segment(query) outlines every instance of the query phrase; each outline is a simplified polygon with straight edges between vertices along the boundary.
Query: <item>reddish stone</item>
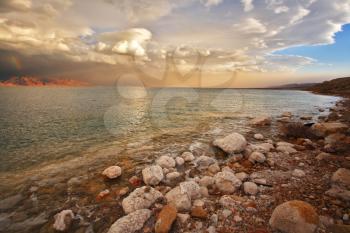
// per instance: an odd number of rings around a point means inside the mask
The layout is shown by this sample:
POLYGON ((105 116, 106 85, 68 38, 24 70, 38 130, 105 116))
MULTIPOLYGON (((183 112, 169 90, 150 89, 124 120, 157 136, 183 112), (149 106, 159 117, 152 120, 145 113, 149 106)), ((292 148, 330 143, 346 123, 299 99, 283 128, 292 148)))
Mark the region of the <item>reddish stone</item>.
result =
POLYGON ((142 182, 142 180, 140 178, 136 176, 132 176, 129 180, 130 184, 134 186, 135 187, 141 186, 142 182))

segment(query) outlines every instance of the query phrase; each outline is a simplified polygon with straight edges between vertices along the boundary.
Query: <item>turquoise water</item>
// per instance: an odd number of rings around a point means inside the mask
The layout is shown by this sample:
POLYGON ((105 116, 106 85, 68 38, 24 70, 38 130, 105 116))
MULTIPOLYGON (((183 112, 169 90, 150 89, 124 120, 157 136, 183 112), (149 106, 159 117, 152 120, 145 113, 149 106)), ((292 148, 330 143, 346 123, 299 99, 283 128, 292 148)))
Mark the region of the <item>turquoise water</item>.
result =
MULTIPOLYGON (((0 172, 6 173, 40 167, 44 164, 68 158, 84 157, 90 154, 97 154, 109 148, 119 148, 124 147, 137 148, 155 138, 170 135, 189 142, 203 132, 208 139, 212 138, 211 134, 222 134, 234 130, 245 132, 249 130, 247 124, 248 116, 267 115, 278 116, 284 111, 290 111, 299 115, 316 115, 320 114, 317 107, 328 107, 338 99, 336 97, 316 95, 300 91, 241 89, 155 89, 96 87, 72 88, 51 88, 17 87, 15 88, 0 88, 0 172)), ((169 148, 173 145, 172 141, 163 140, 162 145, 169 143, 169 148)), ((158 146, 154 146, 152 150, 157 150, 158 146)))

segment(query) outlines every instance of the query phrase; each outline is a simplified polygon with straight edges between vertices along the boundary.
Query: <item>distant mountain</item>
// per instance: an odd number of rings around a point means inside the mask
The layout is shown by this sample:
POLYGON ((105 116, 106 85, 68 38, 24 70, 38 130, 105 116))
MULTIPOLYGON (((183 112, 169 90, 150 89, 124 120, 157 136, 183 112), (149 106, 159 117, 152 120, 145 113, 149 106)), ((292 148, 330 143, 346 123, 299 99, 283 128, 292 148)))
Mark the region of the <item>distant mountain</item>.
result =
POLYGON ((295 83, 293 84, 289 84, 277 86, 271 87, 267 87, 270 89, 277 89, 294 90, 306 90, 318 84, 319 83, 295 83))
POLYGON ((7 80, 3 81, 0 82, 0 86, 10 87, 19 86, 86 86, 90 85, 88 83, 75 80, 65 79, 57 79, 43 80, 39 78, 35 77, 21 76, 23 77, 13 77, 7 80))
POLYGON ((324 82, 313 86, 307 89, 309 90, 318 93, 331 94, 335 94, 350 95, 350 77, 346 77, 342 78, 339 78, 324 82))

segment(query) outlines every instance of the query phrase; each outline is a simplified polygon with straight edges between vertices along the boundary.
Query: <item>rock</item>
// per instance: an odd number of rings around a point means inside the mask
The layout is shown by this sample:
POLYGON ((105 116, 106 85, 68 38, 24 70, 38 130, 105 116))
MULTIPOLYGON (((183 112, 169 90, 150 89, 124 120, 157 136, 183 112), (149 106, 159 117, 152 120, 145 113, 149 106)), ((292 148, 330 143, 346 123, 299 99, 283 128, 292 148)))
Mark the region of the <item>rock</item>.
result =
POLYGON ((168 203, 171 203, 175 205, 178 211, 187 211, 191 209, 191 199, 187 193, 182 193, 180 187, 178 186, 168 192, 165 196, 167 200, 168 203))
POLYGON ((99 201, 103 199, 109 195, 110 194, 110 190, 107 189, 102 191, 97 195, 96 199, 99 201))
POLYGON ((181 157, 176 157, 175 161, 176 159, 176 163, 178 166, 182 166, 185 162, 185 160, 181 157))
POLYGON ((252 151, 257 151, 262 153, 266 153, 272 150, 273 148, 274 150, 274 148, 273 144, 269 143, 259 143, 261 144, 253 145, 252 146, 252 151))
POLYGON ((152 165, 154 166, 149 166, 143 169, 142 172, 143 180, 145 184, 150 185, 157 185, 163 180, 164 176, 162 168, 158 165, 152 165))
POLYGON ((312 233, 316 230, 319 220, 318 216, 314 208, 309 204, 302 201, 294 200, 283 203, 275 208, 269 221, 269 223, 274 230, 278 230, 284 233, 312 233))
POLYGON ((282 141, 278 142, 276 144, 277 147, 281 146, 282 147, 290 147, 294 148, 295 145, 294 144, 282 141))
POLYGON ((332 225, 328 227, 327 228, 327 232, 338 233, 349 233, 350 231, 350 225, 335 224, 333 225, 332 225))
POLYGON ((74 214, 72 210, 62 210, 61 212, 56 214, 54 217, 55 221, 53 225, 53 228, 58 231, 65 231, 69 228, 71 224, 73 219, 74 219, 74 214))
POLYGON ((25 198, 20 194, 16 194, 18 195, 11 196, 6 198, 2 200, 0 200, 0 210, 2 211, 6 210, 11 209, 17 205, 20 202, 25 198))
POLYGON ((197 206, 204 207, 205 203, 203 200, 199 199, 198 199, 193 202, 193 206, 197 206))
POLYGON ((332 185, 336 185, 342 188, 344 188, 350 190, 350 170, 348 169, 343 168, 339 168, 336 172, 334 172, 331 179, 332 185))
POLYGON ((313 125, 312 124, 311 130, 313 134, 319 137, 323 137, 330 134, 335 133, 339 133, 346 132, 347 128, 348 129, 347 125, 339 122, 326 122, 322 123, 317 123, 313 125))
POLYGON ((206 210, 203 207, 199 206, 194 206, 191 211, 191 216, 204 219, 207 218, 208 214, 206 210))
POLYGON ((208 167, 208 171, 212 173, 213 174, 215 174, 220 171, 220 168, 218 164, 216 163, 213 164, 208 167))
POLYGON ((142 182, 142 180, 140 178, 136 176, 133 176, 128 180, 131 185, 135 187, 140 186, 142 182))
POLYGON ((254 138, 257 140, 263 140, 264 138, 265 137, 261 134, 254 134, 254 138))
POLYGON ((213 177, 209 176, 205 176, 201 178, 199 182, 200 185, 206 187, 213 185, 214 183, 215 182, 213 177))
POLYGON ((244 182, 243 187, 245 193, 251 195, 256 195, 258 191, 258 187, 255 183, 251 182, 244 182))
POLYGON ((210 223, 215 226, 217 226, 218 222, 218 215, 216 214, 212 214, 210 217, 210 223))
POLYGON ((263 185, 267 185, 267 180, 263 178, 256 178, 252 180, 255 184, 263 185))
POLYGON ((222 214, 225 219, 229 217, 231 214, 232 216, 232 211, 228 209, 224 209, 222 212, 222 214))
POLYGON ((322 152, 316 156, 316 159, 320 161, 322 160, 326 160, 332 157, 332 155, 328 153, 322 152))
POLYGON ((248 179, 249 177, 249 175, 247 173, 243 172, 238 172, 240 173, 236 173, 235 175, 239 180, 244 181, 248 179))
POLYGON ((292 113, 290 112, 283 112, 281 116, 284 117, 288 117, 288 118, 292 117, 292 113))
POLYGON ((265 155, 259 152, 256 151, 252 153, 249 157, 249 161, 253 163, 261 163, 265 162, 266 158, 265 155))
POLYGON ((163 168, 171 168, 175 167, 176 163, 174 159, 168 156, 164 156, 166 155, 162 156, 156 160, 156 163, 163 168))
POLYGON ((303 115, 305 116, 301 116, 300 119, 303 120, 312 120, 313 117, 310 115, 303 115))
POLYGON ((241 222, 243 220, 239 215, 235 215, 234 217, 234 221, 237 222, 241 222))
POLYGON ((177 219, 178 219, 181 224, 182 222, 182 224, 187 222, 189 220, 190 216, 191 215, 187 214, 178 213, 177 215, 177 219))
POLYGON ((271 117, 267 116, 259 116, 261 117, 257 117, 251 120, 250 123, 251 124, 255 126, 264 126, 271 125, 271 117))
POLYGON ((280 145, 282 146, 277 146, 276 150, 282 152, 286 154, 293 154, 297 153, 297 149, 296 151, 293 147, 288 146, 284 146, 280 145))
POLYGON ((335 186, 333 187, 327 191, 326 192, 325 194, 329 196, 345 200, 346 201, 350 201, 350 191, 348 190, 343 189, 337 186, 335 186))
POLYGON ((155 224, 155 233, 167 233, 170 231, 171 227, 177 216, 177 210, 175 206, 171 204, 169 204, 164 206, 158 216, 158 218, 155 224))
POLYGON ((185 162, 189 162, 194 160, 195 159, 194 155, 190 152, 186 152, 182 153, 181 157, 183 158, 185 162))
POLYGON ((215 226, 209 226, 206 231, 208 233, 217 233, 215 226))
POLYGON ((179 185, 181 193, 186 193, 190 198, 191 199, 195 199, 200 197, 201 196, 200 191, 200 187, 196 182, 192 181, 184 181, 186 182, 181 182, 179 185))
POLYGON ((122 170, 121 167, 117 166, 111 166, 107 168, 102 172, 102 175, 110 179, 114 179, 118 177, 122 174, 122 170))
POLYGON ((229 194, 233 193, 236 189, 240 187, 242 183, 233 173, 224 171, 225 172, 220 172, 215 175, 214 178, 216 187, 222 192, 225 193, 229 194))
POLYGON ((213 141, 213 145, 218 147, 228 154, 240 153, 241 152, 246 148, 247 142, 243 135, 242 135, 238 133, 233 133, 223 138, 217 139, 213 141))
POLYGON ((117 195, 122 196, 126 195, 129 191, 129 187, 126 186, 126 187, 121 188, 117 193, 117 195))
POLYGON ((298 169, 294 169, 292 173, 292 176, 296 177, 300 177, 298 178, 303 177, 305 176, 305 172, 302 170, 298 169))
POLYGON ((209 192, 207 187, 201 186, 200 189, 200 193, 202 197, 209 197, 209 192))
POLYGON ((164 196, 161 193, 153 188, 144 186, 134 190, 133 192, 129 194, 129 196, 123 199, 122 204, 122 205, 124 212, 128 214, 137 210, 142 209, 148 208, 158 199, 164 196))
POLYGON ((166 177, 168 180, 174 180, 181 176, 182 175, 178 172, 171 172, 167 174, 166 177))
POLYGON ((119 219, 115 222, 113 224, 109 229, 107 233, 133 233, 141 229, 146 221, 150 218, 152 212, 150 210, 146 209, 139 209, 119 219))
POLYGON ((206 169, 211 165, 217 163, 217 161, 213 158, 206 156, 201 156, 199 157, 195 160, 195 164, 196 163, 198 169, 206 169))

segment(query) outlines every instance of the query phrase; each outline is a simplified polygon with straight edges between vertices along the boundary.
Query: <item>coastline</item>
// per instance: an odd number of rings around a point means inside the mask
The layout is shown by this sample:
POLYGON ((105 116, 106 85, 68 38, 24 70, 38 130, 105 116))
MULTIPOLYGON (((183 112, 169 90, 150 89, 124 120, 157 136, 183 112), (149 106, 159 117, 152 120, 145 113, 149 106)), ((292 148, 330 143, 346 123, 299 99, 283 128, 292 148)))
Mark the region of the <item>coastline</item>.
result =
MULTIPOLYGON (((192 143, 192 150, 184 149, 191 152, 197 160, 203 152, 210 157, 214 157, 219 168, 210 172, 209 168, 198 170, 190 160, 184 164, 171 169, 167 173, 179 172, 180 176, 171 181, 164 179, 164 183, 155 187, 164 195, 172 188, 187 180, 201 183, 196 177, 213 176, 219 172, 229 168, 233 170, 235 174, 244 172, 249 175, 246 179, 258 185, 258 194, 248 195, 244 191, 242 186, 229 195, 231 203, 226 207, 222 200, 225 195, 215 187, 211 188, 207 186, 208 196, 203 195, 198 199, 204 202, 202 213, 206 212, 205 217, 193 215, 190 210, 184 212, 191 213, 192 217, 183 223, 178 215, 173 227, 173 232, 180 232, 184 230, 201 232, 214 227, 219 232, 272 232, 268 222, 274 207, 286 201, 296 199, 306 201, 315 207, 318 214, 328 219, 332 218, 335 223, 341 223, 350 224, 349 220, 341 220, 345 212, 349 210, 348 203, 333 197, 329 197, 325 194, 330 188, 330 176, 340 167, 350 168, 348 159, 341 153, 320 161, 316 159, 323 149, 323 143, 318 140, 302 141, 273 134, 273 148, 268 152, 263 152, 267 159, 262 163, 253 163, 249 161, 249 155, 245 155, 238 159, 234 156, 228 156, 221 150, 213 146, 195 147, 192 143), (280 140, 293 144, 292 148, 298 152, 286 153, 277 150, 277 144, 280 140), (304 171, 305 175, 301 177, 293 176, 292 172, 296 169, 304 171), (213 221, 215 213, 219 220, 213 221), (190 170, 187 175, 185 171, 190 170), (320 172, 324 174, 321 178, 320 172)), ((137 182, 129 183, 123 171, 122 177, 110 180, 95 173, 87 174, 87 176, 78 176, 66 181, 68 188, 68 193, 62 191, 61 196, 68 196, 67 203, 46 213, 41 220, 39 208, 32 213, 38 221, 27 229, 41 229, 41 232, 52 232, 52 226, 55 221, 53 216, 65 209, 72 209, 75 215, 82 217, 79 221, 75 218, 70 227, 68 232, 76 232, 91 227, 97 232, 104 232, 111 226, 113 222, 125 215, 121 203, 135 188, 143 186, 141 170, 147 166, 141 163, 134 173, 138 178, 137 182), (128 187, 128 191, 124 193, 119 191, 128 187), (110 191, 106 194, 102 193, 106 188, 110 191), (89 198, 80 198, 88 193, 89 198), (96 194, 95 198, 91 198, 91 193, 96 194), (88 211, 92 211, 92 215, 88 217, 88 211), (126 179, 121 183, 119 179, 126 179), (99 217, 103 220, 95 221, 99 217), (85 207, 90 206, 92 210, 85 207), (83 207, 73 207, 74 205, 83 207)), ((29 185, 20 192, 24 193, 15 205, 5 211, 23 206, 22 211, 16 211, 15 215, 30 210, 36 198, 37 204, 48 199, 55 190, 53 186, 61 181, 56 179, 41 187, 29 185), (41 197, 35 194, 41 191, 41 197)), ((343 119, 344 113, 349 112, 349 98, 344 98, 341 104, 336 104, 329 116, 331 121, 344 122, 349 126, 349 119, 343 119), (341 116, 337 118, 333 113, 341 116)), ((167 201, 153 203, 148 207, 151 211, 151 216, 142 227, 143 232, 153 231, 157 216, 167 201)), ((256 127, 256 131, 244 135, 249 144, 270 143, 271 137, 260 140, 254 139, 254 134, 269 128, 269 126, 256 127)), ((8 232, 16 232, 21 226, 29 227, 23 221, 29 221, 22 216, 16 217, 20 220, 14 224, 4 224, 8 232)), ((126 157, 124 163, 120 163, 123 170, 127 171, 128 162, 126 157)), ((320 232, 326 232, 327 226, 320 226, 320 232)), ((100 158, 107 161, 111 159, 112 155, 100 158)), ((50 167, 45 171, 50 175, 50 167)), ((195 207, 193 200, 191 208, 195 207)), ((92 164, 94 158, 90 158, 92 164)), ((151 165, 156 161, 150 161, 151 165)))

